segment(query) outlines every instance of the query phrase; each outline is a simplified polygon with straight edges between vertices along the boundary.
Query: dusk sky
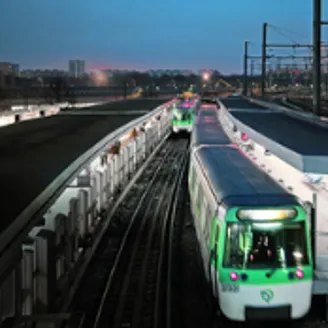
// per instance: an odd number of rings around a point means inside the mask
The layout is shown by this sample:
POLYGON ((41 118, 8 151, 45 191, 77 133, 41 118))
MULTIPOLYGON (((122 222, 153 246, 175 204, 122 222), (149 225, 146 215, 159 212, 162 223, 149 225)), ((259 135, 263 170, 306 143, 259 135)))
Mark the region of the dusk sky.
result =
MULTIPOLYGON (((253 55, 259 55, 261 42, 261 25, 265 20, 277 27, 292 40, 302 43, 310 43, 312 32, 312 0, 235 0, 231 1, 213 0, 91 0, 0 0, 0 61, 9 61, 19 63, 22 68, 67 68, 68 59, 85 59, 89 68, 126 68, 130 69, 167 68, 187 68, 192 69, 215 68, 225 73, 241 72, 243 45, 244 40, 250 40, 253 44, 250 50, 253 55)), ((282 36, 273 29, 269 29, 269 41, 288 43, 288 39, 282 36)))

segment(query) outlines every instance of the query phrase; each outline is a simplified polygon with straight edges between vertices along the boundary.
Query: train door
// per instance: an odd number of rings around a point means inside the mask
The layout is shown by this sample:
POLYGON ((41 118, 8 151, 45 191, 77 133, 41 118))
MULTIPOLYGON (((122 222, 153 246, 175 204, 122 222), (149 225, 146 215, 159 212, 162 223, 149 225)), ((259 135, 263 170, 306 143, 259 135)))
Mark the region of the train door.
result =
POLYGON ((197 178, 196 182, 197 188, 196 186, 197 191, 195 193, 195 225, 198 241, 201 247, 201 252, 203 257, 204 255, 203 240, 202 229, 202 225, 201 221, 202 217, 202 207, 204 199, 204 195, 203 188, 199 179, 197 178))
POLYGON ((309 252, 311 255, 311 261, 314 271, 316 268, 316 260, 317 256, 316 251, 316 230, 317 232, 316 218, 317 198, 316 194, 313 194, 313 197, 312 202, 307 201, 304 203, 304 207, 306 211, 308 219, 308 220, 307 224, 310 238, 310 241, 311 242, 307 241, 307 246, 310 251, 309 252))
POLYGON ((207 230, 206 228, 208 220, 207 215, 207 210, 208 206, 206 197, 205 196, 203 191, 202 193, 202 198, 200 206, 200 217, 199 228, 201 239, 200 241, 202 256, 206 262, 207 261, 209 257, 209 249, 208 245, 209 245, 207 238, 207 230))
POLYGON ((190 162, 189 173, 189 184, 188 182, 189 188, 189 192, 192 202, 195 192, 196 172, 195 168, 192 162, 193 162, 192 158, 190 162))
POLYGON ((218 275, 219 255, 219 244, 220 228, 219 223, 214 221, 213 228, 213 232, 211 240, 210 255, 209 260, 210 270, 211 284, 213 289, 213 293, 214 297, 218 297, 218 275))

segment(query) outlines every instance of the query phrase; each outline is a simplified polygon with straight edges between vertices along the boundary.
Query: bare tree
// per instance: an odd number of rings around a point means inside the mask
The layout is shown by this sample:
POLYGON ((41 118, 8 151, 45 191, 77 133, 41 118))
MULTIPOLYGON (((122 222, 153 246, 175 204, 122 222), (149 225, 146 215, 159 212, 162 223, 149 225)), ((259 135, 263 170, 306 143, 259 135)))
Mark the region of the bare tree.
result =
POLYGON ((19 81, 20 87, 20 89, 19 87, 21 98, 23 99, 25 108, 27 109, 29 104, 29 100, 32 92, 31 87, 31 81, 28 79, 22 79, 19 81))
POLYGON ((74 94, 69 85, 68 81, 62 77, 55 77, 51 79, 49 84, 52 96, 55 102, 59 102, 66 101, 72 104, 76 103, 76 99, 74 94))
POLYGON ((61 102, 62 100, 64 86, 64 82, 62 78, 60 77, 56 77, 50 80, 50 88, 52 92, 55 102, 61 102))
POLYGON ((8 104, 6 91, 4 87, 0 85, 0 111, 3 111, 8 110, 8 104))
POLYGON ((10 76, 0 74, 0 111, 4 111, 12 109, 11 108, 11 103, 12 105, 11 98, 11 94, 9 86, 11 81, 10 76))

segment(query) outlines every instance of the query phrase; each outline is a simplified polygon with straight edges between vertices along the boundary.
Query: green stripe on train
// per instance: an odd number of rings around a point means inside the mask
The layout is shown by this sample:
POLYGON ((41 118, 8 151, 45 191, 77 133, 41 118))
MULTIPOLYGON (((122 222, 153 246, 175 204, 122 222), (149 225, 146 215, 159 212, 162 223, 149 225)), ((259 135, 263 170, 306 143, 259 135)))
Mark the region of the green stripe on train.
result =
POLYGON ((174 120, 172 123, 174 124, 172 125, 189 125, 193 123, 193 120, 179 121, 174 120))
POLYGON ((313 272, 312 268, 309 264, 308 266, 302 266, 301 268, 304 273, 304 277, 300 280, 295 277, 294 279, 289 279, 288 276, 289 272, 295 272, 295 268, 287 269, 280 269, 280 268, 273 272, 272 269, 260 270, 258 269, 254 270, 248 269, 244 270, 240 270, 220 268, 219 271, 219 279, 220 283, 231 283, 239 285, 261 285, 290 284, 303 282, 312 280, 313 276, 313 272), (231 281, 230 274, 232 271, 237 273, 239 276, 243 273, 247 273, 248 279, 245 281, 240 280, 236 281, 231 281), (273 274, 269 278, 265 275, 272 270, 273 274))

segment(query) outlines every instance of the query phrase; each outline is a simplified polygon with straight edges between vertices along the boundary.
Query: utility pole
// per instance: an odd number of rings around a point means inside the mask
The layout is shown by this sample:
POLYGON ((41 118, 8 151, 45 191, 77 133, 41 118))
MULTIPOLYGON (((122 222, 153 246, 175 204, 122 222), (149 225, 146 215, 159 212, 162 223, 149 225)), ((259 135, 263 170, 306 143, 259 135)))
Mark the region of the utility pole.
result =
MULTIPOLYGON (((265 22, 262 27, 262 52, 261 56, 248 56, 248 44, 249 43, 245 42, 244 58, 244 82, 246 73, 246 86, 247 84, 247 77, 248 59, 261 59, 261 81, 260 85, 261 93, 261 97, 264 98, 265 97, 266 79, 266 70, 267 60, 272 58, 280 60, 283 59, 305 59, 312 58, 312 56, 294 56, 296 55, 288 56, 272 56, 267 54, 267 48, 289 48, 293 49, 298 48, 309 48, 309 49, 313 48, 313 45, 307 44, 269 44, 267 41, 267 31, 269 24, 265 22)), ((321 22, 321 26, 323 24, 327 25, 328 22, 321 22)), ((319 43, 319 56, 320 54, 320 41, 319 43)), ((312 0, 315 2, 322 1, 320 0, 312 0)), ((245 87, 244 90, 245 94, 245 87)))
MULTIPOLYGON (((326 79, 326 97, 328 97, 328 60, 327 62, 326 79)), ((328 25, 328 21, 326 19, 326 21, 321 19, 321 12, 320 14, 320 26, 325 25, 327 26, 328 25)), ((321 57, 321 59, 324 58, 328 58, 328 49, 327 47, 328 45, 326 44, 325 43, 326 51, 325 57, 321 57)), ((321 5, 319 9, 321 10, 321 5)), ((320 31, 321 33, 321 30, 320 31)), ((321 35, 320 36, 321 38, 321 35)))
MULTIPOLYGON (((305 44, 267 44, 267 32, 268 24, 267 22, 263 23, 262 37, 262 41, 261 72, 261 93, 262 99, 265 95, 266 79, 266 64, 268 58, 283 58, 283 57, 292 59, 305 57, 307 56, 279 56, 275 57, 267 56, 267 48, 311 48, 315 51, 313 52, 314 66, 314 74, 313 80, 314 94, 314 98, 316 103, 314 111, 317 113, 320 108, 320 90, 321 74, 320 70, 321 66, 320 56, 321 36, 321 31, 320 26, 324 24, 327 26, 328 22, 321 21, 321 0, 314 0, 313 39, 313 45, 305 44)), ((254 57, 247 57, 250 58, 256 58, 254 57)))
POLYGON ((261 71, 261 97, 263 98, 265 97, 266 77, 266 66, 267 56, 266 52, 267 46, 267 30, 268 24, 266 21, 264 24, 263 22, 262 37, 262 52, 261 71))
POLYGON ((313 107, 315 115, 320 115, 321 107, 320 109, 321 91, 321 0, 313 0, 313 107))
POLYGON ((123 85, 123 97, 125 101, 127 98, 127 88, 128 84, 126 80, 124 80, 123 85))
POLYGON ((321 43, 321 25, 328 25, 328 21, 322 21, 322 4, 321 0, 313 0, 313 105, 315 114, 320 115, 321 109, 321 66, 321 48, 323 47, 321 43))
POLYGON ((325 80, 324 78, 325 92, 325 99, 328 100, 328 62, 327 58, 328 54, 328 49, 324 49, 325 51, 324 55, 323 57, 321 53, 321 58, 325 58, 325 61, 323 62, 324 70, 324 74, 325 80))
POLYGON ((246 96, 247 96, 248 92, 248 49, 249 41, 245 41, 244 46, 244 69, 243 86, 243 95, 246 96))
POLYGON ((254 60, 251 60, 251 63, 250 72, 251 70, 250 74, 253 78, 254 74, 255 64, 254 60))

